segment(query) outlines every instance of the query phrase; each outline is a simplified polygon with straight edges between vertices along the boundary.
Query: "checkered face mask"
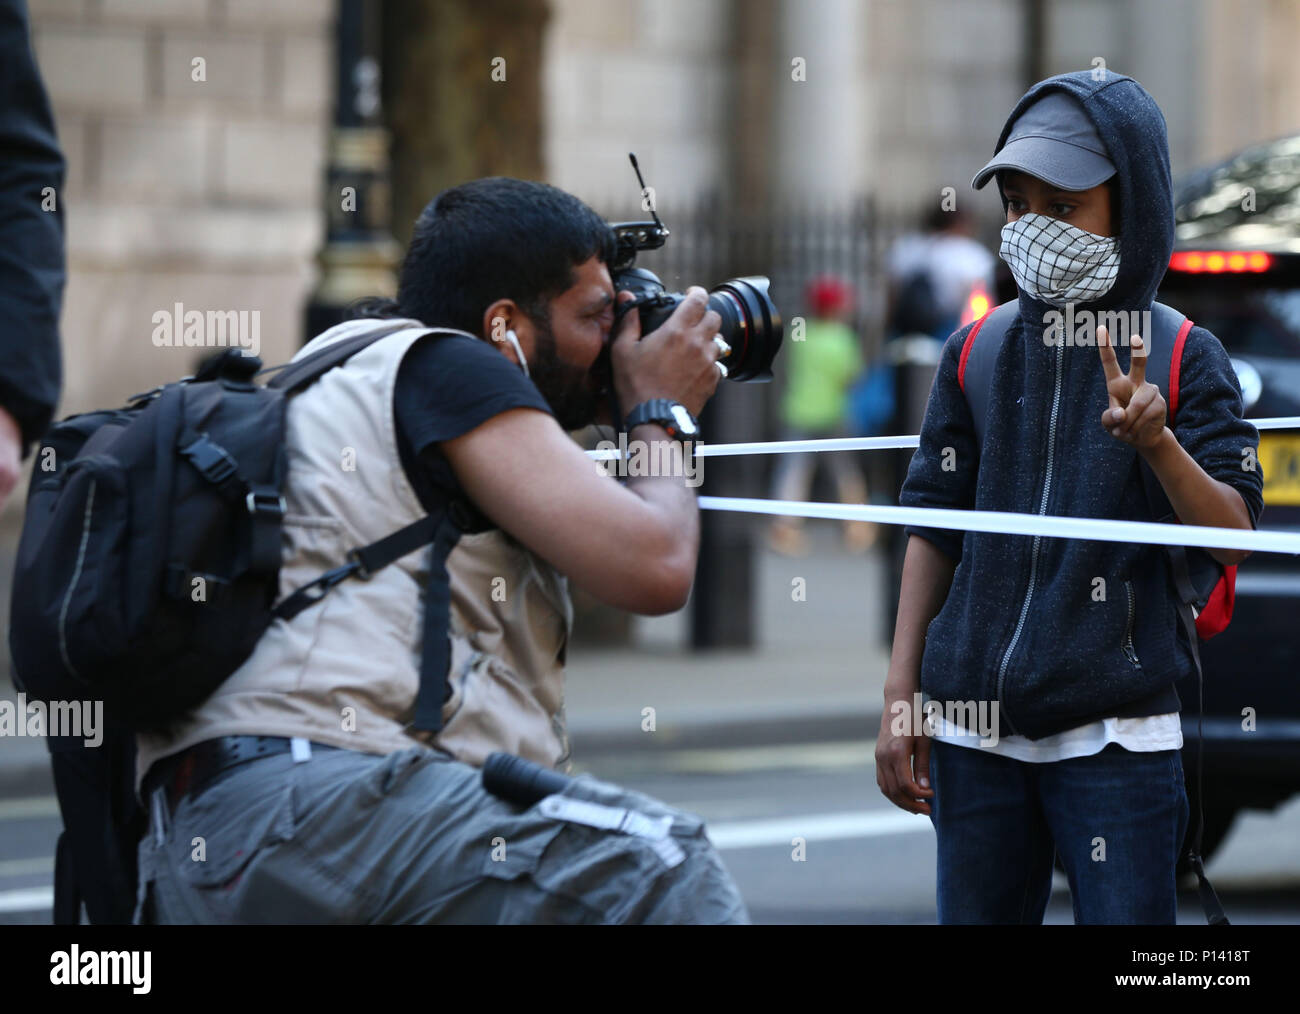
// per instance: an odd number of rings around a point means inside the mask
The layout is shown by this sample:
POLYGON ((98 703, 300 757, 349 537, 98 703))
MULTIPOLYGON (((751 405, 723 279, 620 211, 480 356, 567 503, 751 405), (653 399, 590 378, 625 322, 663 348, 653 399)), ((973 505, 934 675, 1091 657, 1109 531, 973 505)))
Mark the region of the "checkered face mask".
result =
POLYGON ((1031 296, 1051 305, 1062 307, 1071 302, 1082 303, 1098 299, 1113 287, 1118 273, 1120 257, 1117 237, 1100 236, 1045 215, 1027 213, 1002 228, 1000 256, 1011 270, 1019 288, 1031 296))

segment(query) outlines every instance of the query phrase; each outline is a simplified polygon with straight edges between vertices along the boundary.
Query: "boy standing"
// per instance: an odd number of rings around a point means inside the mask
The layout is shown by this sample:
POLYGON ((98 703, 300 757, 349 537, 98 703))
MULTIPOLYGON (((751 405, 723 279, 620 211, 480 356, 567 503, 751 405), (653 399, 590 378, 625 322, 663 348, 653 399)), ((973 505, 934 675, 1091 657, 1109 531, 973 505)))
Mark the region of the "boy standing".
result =
MULTIPOLYGON (((1054 851, 1066 868, 1077 923, 1173 923, 1176 916, 1175 870, 1188 820, 1176 680, 1194 671, 1162 547, 910 528, 877 759, 877 783, 896 806, 932 817, 938 844, 939 922, 1041 922, 1050 892, 1054 851), (933 737, 899 734, 898 705, 909 708, 918 689, 952 715, 994 713, 996 735, 941 720, 933 737)), ((1139 467, 1145 460, 1183 523, 1251 529, 1262 510, 1262 476, 1251 464, 1259 435, 1243 418, 1240 391, 1225 350, 1210 332, 1193 326, 1182 350, 1177 424, 1171 431, 1164 393, 1145 381, 1145 346, 1140 336, 1118 350, 1098 327, 1096 345, 1047 340, 1063 314, 1149 311, 1173 249, 1174 225, 1166 128, 1158 105, 1138 83, 1120 74, 1080 72, 1040 81, 1019 101, 1003 129, 995 156, 972 181, 977 190, 996 175, 1006 215, 1001 252, 1019 286, 1018 309, 993 366, 984 436, 980 442, 961 382, 971 325, 949 338, 932 389, 919 444, 899 501, 905 505, 1154 521, 1139 467)), ((1213 549, 1219 563, 1236 564, 1247 554, 1213 549)))

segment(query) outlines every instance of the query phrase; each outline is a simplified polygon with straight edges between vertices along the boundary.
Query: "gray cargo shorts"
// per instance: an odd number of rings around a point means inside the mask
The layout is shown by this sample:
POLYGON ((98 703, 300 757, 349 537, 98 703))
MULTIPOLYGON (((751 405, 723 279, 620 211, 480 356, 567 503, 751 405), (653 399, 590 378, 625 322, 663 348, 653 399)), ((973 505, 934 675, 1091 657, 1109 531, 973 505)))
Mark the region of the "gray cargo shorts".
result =
POLYGON ((750 922, 740 894, 697 817, 670 808, 652 798, 582 775, 561 795, 633 811, 670 825, 669 843, 547 816, 541 803, 524 810, 485 791, 479 770, 422 747, 379 755, 313 745, 311 759, 296 764, 288 753, 246 762, 181 800, 172 813, 161 791, 147 798, 151 823, 139 846, 140 885, 135 921, 165 923, 655 923, 710 924, 750 922))

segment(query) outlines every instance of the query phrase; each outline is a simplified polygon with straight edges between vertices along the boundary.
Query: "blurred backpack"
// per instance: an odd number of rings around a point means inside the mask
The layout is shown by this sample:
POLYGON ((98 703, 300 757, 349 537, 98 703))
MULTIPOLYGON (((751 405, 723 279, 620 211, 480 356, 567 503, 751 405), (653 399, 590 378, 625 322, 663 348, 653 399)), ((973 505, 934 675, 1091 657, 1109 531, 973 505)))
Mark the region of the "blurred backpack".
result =
POLYGON ((888 433, 892 428, 896 411, 895 380, 895 366, 882 354, 853 383, 847 393, 847 409, 848 423, 854 436, 870 436, 888 433))
POLYGON ((891 333, 896 336, 915 334, 935 335, 941 323, 936 301, 935 290, 928 264, 910 271, 899 283, 890 326, 891 333))

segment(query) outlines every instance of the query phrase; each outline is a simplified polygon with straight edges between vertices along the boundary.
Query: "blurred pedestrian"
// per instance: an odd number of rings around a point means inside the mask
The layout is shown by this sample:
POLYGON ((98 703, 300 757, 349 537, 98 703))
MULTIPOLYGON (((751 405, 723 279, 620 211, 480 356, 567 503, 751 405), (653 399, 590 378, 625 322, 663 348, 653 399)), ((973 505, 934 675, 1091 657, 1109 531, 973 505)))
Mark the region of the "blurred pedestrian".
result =
POLYGON ((0 0, 0 322, 0 503, 2 507, 18 481, 22 459, 49 425, 60 393, 61 377, 58 324, 65 276, 62 206, 65 165, 57 141, 50 105, 35 62, 29 40, 26 5, 22 0, 0 0))
MULTIPOLYGON (((0 0, 0 322, 0 508, 17 485, 23 459, 50 424, 61 390, 59 320, 65 277, 63 214, 64 161, 57 140, 50 104, 31 49, 26 3, 21 0, 0 0)), ((133 849, 135 832, 128 828, 115 842, 100 801, 108 797, 113 764, 132 752, 132 743, 121 739, 103 743, 99 749, 83 748, 81 739, 49 736, 53 776, 65 825, 56 848, 56 922, 76 924, 83 902, 92 921, 124 920, 130 912, 112 904, 114 870, 110 852, 133 849)))
POLYGON ((983 294, 986 300, 993 291, 995 260, 990 251, 973 238, 972 217, 963 208, 938 206, 927 212, 923 220, 923 231, 906 233, 893 244, 888 257, 889 289, 889 337, 923 334, 944 340, 962 324, 963 315, 973 295, 983 294))
MULTIPOLYGON (((804 298, 809 312, 803 339, 788 342, 788 383, 781 407, 784 440, 828 438, 847 435, 848 388, 862 371, 864 364, 858 337, 849 323, 854 316, 854 295, 851 286, 838 276, 822 275, 809 282, 804 298)), ((773 497, 783 500, 808 500, 818 466, 828 467, 841 504, 865 504, 868 486, 854 454, 845 451, 779 455, 773 481, 773 497)), ((808 551, 802 518, 777 517, 769 530, 769 545, 779 552, 795 555, 808 551)), ((877 537, 877 525, 865 522, 844 522, 845 548, 859 553, 870 547, 877 537)))

